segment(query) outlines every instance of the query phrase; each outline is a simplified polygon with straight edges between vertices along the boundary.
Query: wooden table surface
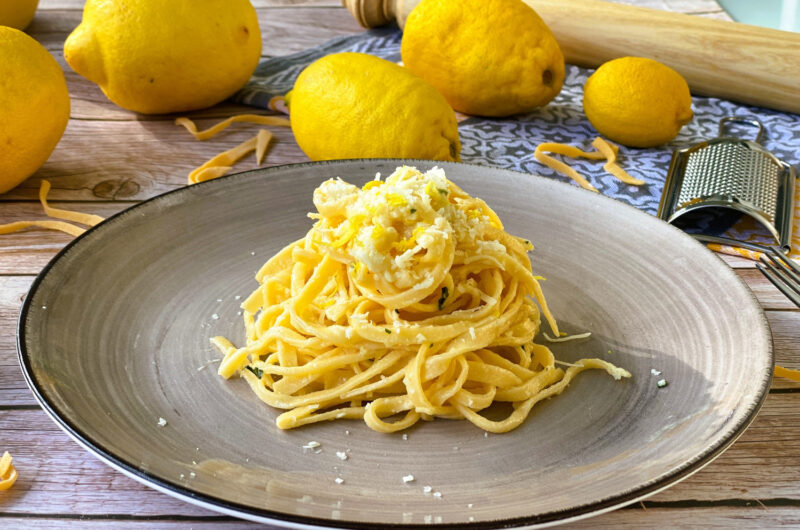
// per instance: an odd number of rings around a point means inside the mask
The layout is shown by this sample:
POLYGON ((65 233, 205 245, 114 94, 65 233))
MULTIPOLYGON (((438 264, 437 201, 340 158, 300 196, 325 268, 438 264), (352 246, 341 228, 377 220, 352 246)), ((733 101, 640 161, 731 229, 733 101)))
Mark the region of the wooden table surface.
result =
MULTIPOLYGON (((27 387, 18 364, 15 342, 17 317, 23 299, 35 275, 72 237, 56 232, 33 230, 0 237, 0 449, 12 452, 20 477, 13 489, 0 493, 0 528, 76 526, 90 528, 244 528, 256 525, 211 512, 154 491, 106 466, 67 437, 42 410, 27 387)), ((114 106, 97 87, 74 73, 63 60, 63 41, 81 19, 83 0, 43 0, 28 32, 48 49, 63 66, 72 100, 71 120, 59 145, 44 167, 16 189, 0 197, 0 223, 43 217, 37 198, 40 179, 49 179, 53 186, 50 197, 56 206, 108 216, 148 197, 185 185, 187 172, 226 147, 231 147, 252 136, 255 126, 239 126, 209 142, 198 142, 173 123, 173 116, 140 116, 114 106)), ((800 385, 777 378, 757 419, 738 441, 718 459, 683 482, 640 503, 576 524, 583 527, 628 525, 632 527, 709 526, 770 527, 782 525, 800 527, 800 385)), ((337 0, 255 0, 262 32, 264 57, 296 52, 340 35, 362 31, 337 0)), ((777 361, 786 367, 800 368, 800 310, 789 303, 745 259, 724 258, 755 293, 766 312, 772 330, 777 361)), ((628 2, 704 16, 728 17, 713 0, 653 0, 628 2)), ((287 129, 278 129, 266 163, 270 165, 307 161, 287 129)), ((203 126, 248 108, 225 103, 207 110, 190 114, 203 126)), ((255 167, 252 157, 237 166, 238 171, 255 167)))

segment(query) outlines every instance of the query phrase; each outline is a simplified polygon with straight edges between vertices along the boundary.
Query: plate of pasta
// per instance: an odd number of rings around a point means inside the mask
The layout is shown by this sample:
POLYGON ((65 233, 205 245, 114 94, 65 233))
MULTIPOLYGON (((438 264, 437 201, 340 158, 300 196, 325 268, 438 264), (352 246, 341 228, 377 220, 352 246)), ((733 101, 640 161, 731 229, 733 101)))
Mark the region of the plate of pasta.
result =
POLYGON ((626 505, 668 487, 709 463, 743 432, 761 406, 771 379, 772 344, 765 318, 749 290, 726 265, 693 239, 657 219, 605 197, 539 177, 467 164, 393 160, 360 160, 291 165, 242 173, 163 194, 108 219, 67 246, 34 281, 21 312, 18 343, 22 368, 35 395, 57 424, 88 451, 131 477, 168 494, 220 512, 285 527, 411 527, 436 524, 481 528, 529 527, 573 520, 626 505))

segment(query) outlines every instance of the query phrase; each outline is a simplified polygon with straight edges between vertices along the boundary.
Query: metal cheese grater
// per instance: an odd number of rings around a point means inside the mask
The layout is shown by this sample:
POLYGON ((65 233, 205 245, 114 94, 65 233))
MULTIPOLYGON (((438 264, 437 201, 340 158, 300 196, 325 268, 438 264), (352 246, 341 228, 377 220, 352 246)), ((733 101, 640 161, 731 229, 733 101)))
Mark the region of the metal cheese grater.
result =
MULTIPOLYGON (((758 143, 763 135, 763 126, 758 120, 733 117, 727 117, 720 120, 718 138, 705 141, 688 148, 675 151, 672 158, 658 212, 659 217, 671 223, 687 213, 702 208, 719 208, 737 211, 753 217, 768 229, 781 247, 788 251, 791 237, 795 172, 791 166, 777 158, 758 143), (736 123, 755 126, 758 130, 755 141, 747 140, 723 135, 727 123, 736 123)), ((696 239, 764 251, 765 247, 724 237, 701 234, 692 234, 696 239)))

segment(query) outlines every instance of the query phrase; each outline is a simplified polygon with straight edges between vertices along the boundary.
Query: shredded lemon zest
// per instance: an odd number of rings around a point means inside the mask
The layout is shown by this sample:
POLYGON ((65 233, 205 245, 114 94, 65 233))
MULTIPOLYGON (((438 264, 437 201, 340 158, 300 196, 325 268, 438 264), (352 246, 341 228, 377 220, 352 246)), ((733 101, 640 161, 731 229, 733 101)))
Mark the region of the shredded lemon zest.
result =
POLYGON ((10 488, 16 481, 18 477, 18 473, 13 464, 11 454, 6 450, 1 458, 0 456, 0 490, 5 490, 10 488))
POLYGON ((774 370, 774 376, 786 378, 796 382, 800 382, 800 370, 788 369, 778 365, 775 365, 774 370))
POLYGON ((198 140, 206 140, 214 136, 235 122, 243 122, 286 127, 290 127, 290 121, 284 118, 273 116, 269 116, 250 114, 240 114, 228 118, 202 131, 198 131, 197 127, 193 121, 186 117, 180 117, 176 119, 174 123, 182 126, 198 140))
POLYGON ((603 169, 614 176, 621 181, 627 184, 637 186, 645 184, 643 180, 634 178, 616 163, 616 159, 618 151, 617 146, 613 146, 603 138, 599 136, 591 143, 597 150, 604 155, 607 161, 604 165, 603 169))

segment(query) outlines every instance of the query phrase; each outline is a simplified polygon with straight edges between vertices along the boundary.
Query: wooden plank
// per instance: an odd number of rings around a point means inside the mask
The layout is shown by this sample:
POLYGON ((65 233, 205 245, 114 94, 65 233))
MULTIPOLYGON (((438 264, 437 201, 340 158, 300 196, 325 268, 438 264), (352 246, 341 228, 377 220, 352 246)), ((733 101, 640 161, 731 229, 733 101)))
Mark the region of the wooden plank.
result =
MULTIPOLYGON (((186 185, 188 173, 218 153, 235 146, 255 135, 259 127, 251 124, 237 124, 210 140, 203 142, 195 140, 186 130, 168 121, 116 121, 70 120, 66 133, 46 164, 32 177, 4 196, 6 200, 37 200, 41 177, 50 180, 53 186, 50 196, 52 200, 141 200, 186 185)), ((271 165, 308 161, 307 157, 300 151, 289 128, 281 127, 268 127, 275 135, 264 165, 271 165)), ((235 166, 235 172, 256 168, 255 156, 251 155, 235 166)), ((217 120, 201 120, 197 126, 206 127, 217 120)))
MULTIPOLYGON (((644 507, 638 504, 577 522, 565 525, 560 528, 613 528, 628 527, 640 529, 661 530, 665 528, 717 528, 762 529, 768 526, 800 526, 800 510, 793 506, 762 505, 754 500, 743 502, 741 506, 688 507, 672 508, 644 507)), ((168 530, 188 529, 192 528, 222 530, 272 530, 279 528, 272 525, 262 525, 223 516, 210 515, 204 518, 168 519, 129 520, 124 518, 91 518, 81 515, 55 518, 43 515, 35 518, 9 517, 0 516, 0 523, 8 528, 57 529, 63 528, 104 529, 110 526, 120 530, 136 530, 156 527, 168 530)))
POLYGON ((739 268, 734 271, 744 281, 755 295, 762 307, 766 310, 778 309, 779 310, 800 310, 768 280, 758 269, 752 268, 739 268))
MULTIPOLYGON (((135 503, 137 515, 169 515, 202 516, 209 512, 151 490, 103 464, 68 438, 41 410, 0 410, 0 431, 3 435, 3 449, 11 452, 21 476, 14 488, 6 493, 0 506, 0 514, 8 516, 16 513, 109 515, 114 514, 130 514, 135 503)), ((714 462, 690 478, 650 499, 654 505, 680 502, 719 503, 737 499, 766 501, 788 499, 800 506, 800 466, 790 464, 800 456, 800 440, 796 435, 800 414, 800 393, 771 395, 754 423, 734 445, 714 462)))
POLYGON ((19 479, 12 489, 4 492, 0 506, 0 513, 5 516, 16 513, 101 515, 134 513, 138 516, 159 516, 164 515, 197 516, 209 515, 208 511, 158 492, 136 482, 109 467, 82 449, 57 427, 42 410, 0 410, 0 428, 3 450, 7 450, 14 456, 14 463, 19 473, 19 479))
MULTIPOLYGON (((25 382, 17 359, 16 340, 16 329, 18 314, 24 298, 33 280, 31 276, 0 276, 0 407, 17 406, 32 406, 37 404, 25 382)), ((0 431, 0 447, 3 439, 2 431, 0 431)))
MULTIPOLYGON (((68 243, 75 238, 71 235, 58 231, 35 228, 30 228, 16 233, 0 235, 0 274, 36 274, 68 243)), ((39 220, 48 219, 38 202, 0 202, 0 224, 26 220, 39 220)), ((113 202, 99 200, 92 202, 50 202, 51 206, 108 217, 136 203, 123 201, 113 202)), ((108 195, 112 198, 115 191, 125 190, 125 181, 115 189, 108 187, 108 195)))
POLYGON ((167 530, 194 529, 227 530, 273 530, 279 528, 271 525, 262 525, 232 518, 213 514, 201 519, 192 517, 188 518, 128 519, 119 517, 109 518, 88 518, 82 515, 74 514, 68 514, 60 517, 53 517, 49 515, 44 515, 32 517, 6 516, 0 515, 0 526, 11 529, 76 529, 104 529, 113 528, 117 530, 150 530, 154 528, 167 530))

